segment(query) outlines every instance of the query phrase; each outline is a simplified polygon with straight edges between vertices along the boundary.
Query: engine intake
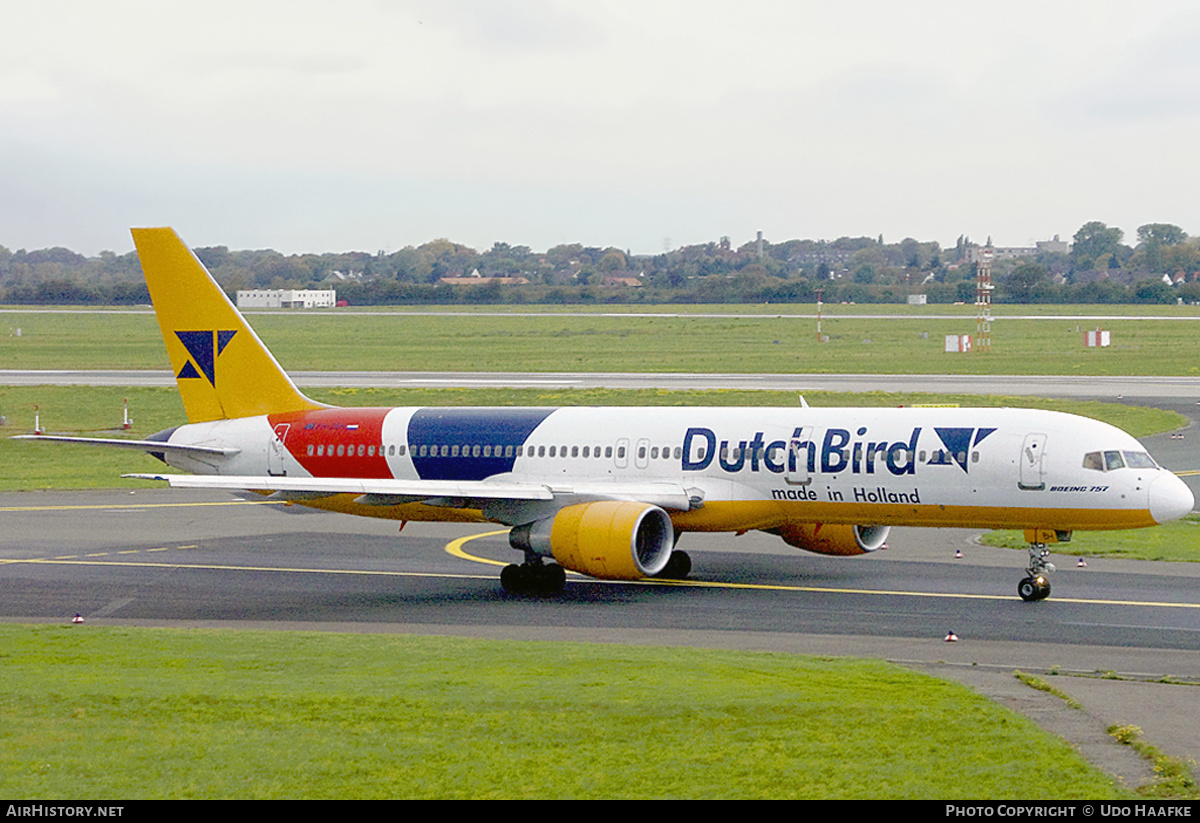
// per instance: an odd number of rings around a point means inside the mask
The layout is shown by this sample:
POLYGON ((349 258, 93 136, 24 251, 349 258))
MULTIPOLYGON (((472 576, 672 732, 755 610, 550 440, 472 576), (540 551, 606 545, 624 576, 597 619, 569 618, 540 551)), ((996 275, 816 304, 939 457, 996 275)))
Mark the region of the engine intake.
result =
POLYGON ((510 531, 510 543, 514 548, 553 558, 563 567, 601 579, 634 580, 654 575, 663 570, 669 560, 674 542, 674 532, 670 518, 662 508, 643 503, 619 501, 599 501, 564 507, 552 517, 515 527, 510 531))
POLYGON ((863 554, 876 550, 884 544, 890 530, 890 526, 864 526, 837 524, 815 524, 802 523, 788 525, 770 531, 779 535, 789 545, 812 552, 828 555, 847 556, 863 554))

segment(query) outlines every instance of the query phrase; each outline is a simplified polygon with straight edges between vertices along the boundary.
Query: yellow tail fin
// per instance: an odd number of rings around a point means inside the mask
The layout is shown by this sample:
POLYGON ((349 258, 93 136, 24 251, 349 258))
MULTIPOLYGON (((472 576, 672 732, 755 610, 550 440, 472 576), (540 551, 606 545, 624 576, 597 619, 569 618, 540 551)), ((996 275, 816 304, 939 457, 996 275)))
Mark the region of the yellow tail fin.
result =
POLYGON ((171 228, 136 228, 131 231, 189 422, 200 422, 325 407, 300 392, 201 263, 171 228))

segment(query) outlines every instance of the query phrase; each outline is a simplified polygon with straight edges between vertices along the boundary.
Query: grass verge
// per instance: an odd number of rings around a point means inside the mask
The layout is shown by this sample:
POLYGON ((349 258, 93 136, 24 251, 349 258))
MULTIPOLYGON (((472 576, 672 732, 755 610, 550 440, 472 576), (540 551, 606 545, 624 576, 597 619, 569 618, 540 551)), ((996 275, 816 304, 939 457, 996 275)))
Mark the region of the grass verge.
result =
POLYGON ((963 687, 878 662, 745 652, 373 635, 0 625, 4 686, 0 693, 0 794, 10 798, 345 798, 349 797, 588 798, 592 797, 981 798, 1111 798, 1130 797, 1058 739, 963 687))
MULTIPOLYGON (((770 373, 888 373, 933 374, 1200 375, 1193 353, 1196 320, 1179 320, 1196 312, 1189 306, 1163 314, 1146 307, 1055 307, 1053 320, 996 316, 989 354, 946 354, 944 335, 976 332, 975 307, 963 305, 944 317, 916 316, 904 307, 890 306, 886 317, 860 317, 865 306, 826 306, 821 327, 829 342, 816 343, 816 323, 812 304, 775 307, 763 316, 749 316, 738 306, 716 307, 718 314, 696 314, 677 306, 639 307, 649 315, 599 314, 571 307, 540 307, 539 313, 450 311, 400 312, 278 312, 250 315, 250 323, 287 370, 564 371, 770 373), (1111 347, 1085 348, 1083 332, 1102 324, 1112 335, 1111 347), (1114 319, 1059 316, 1078 311, 1110 316, 1114 319)), ((168 363, 154 316, 149 313, 21 312, 0 310, 0 328, 9 327, 9 336, 0 336, 0 369, 108 368, 165 369, 168 363)))
MULTIPOLYGON (((1055 554, 1082 557, 1100 557, 1163 561, 1200 562, 1200 514, 1195 512, 1179 520, 1160 525, 1155 528, 1125 531, 1075 532, 1070 543, 1049 546, 1055 554)), ((990 546, 1027 550, 1028 546, 1021 531, 994 531, 983 536, 982 542, 990 546)))
POLYGON ((1156 783, 1137 788, 1137 792, 1140 796, 1160 799, 1183 799, 1200 800, 1200 787, 1193 774, 1196 764, 1166 755, 1156 748, 1141 739, 1142 730, 1138 726, 1128 725, 1111 726, 1106 732, 1123 745, 1129 745, 1145 759, 1153 764, 1154 771, 1158 778, 1156 783))

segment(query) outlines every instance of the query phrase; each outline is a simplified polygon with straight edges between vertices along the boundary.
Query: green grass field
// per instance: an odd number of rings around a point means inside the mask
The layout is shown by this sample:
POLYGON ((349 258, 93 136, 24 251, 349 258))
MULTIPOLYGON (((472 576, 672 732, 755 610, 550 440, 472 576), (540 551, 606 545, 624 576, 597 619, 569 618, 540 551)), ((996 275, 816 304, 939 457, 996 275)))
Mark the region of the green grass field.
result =
MULTIPOLYGON (((974 307, 956 307, 960 313, 927 320, 901 313, 901 319, 851 319, 838 316, 837 311, 859 313, 865 306, 831 307, 822 324, 830 342, 817 344, 814 320, 793 316, 813 311, 812 306, 788 306, 785 314, 750 317, 691 316, 672 307, 653 307, 683 316, 611 317, 569 307, 565 316, 541 316, 513 310, 496 316, 459 312, 428 315, 385 311, 357 314, 280 312, 250 316, 249 321, 287 370, 539 371, 801 373, 1040 374, 1200 376, 1193 344, 1200 320, 1177 319, 1188 314, 1155 315, 1144 307, 1108 307, 1113 314, 1133 313, 1144 319, 1103 322, 1114 338, 1107 349, 1085 349, 1082 332, 1099 324, 1081 318, 1029 320, 996 318, 992 353, 945 354, 944 335, 975 333, 974 307)), ((21 314, 0 311, 0 369, 118 368, 164 369, 168 366, 154 316, 130 312, 21 314)), ((722 312, 740 311, 743 307, 724 306, 722 312)))
POLYGON ((0 625, 4 686, 0 691, 0 795, 10 799, 269 798, 1019 798, 1024 800, 1134 797, 1085 762, 1068 745, 969 690, 881 662, 744 652, 553 643, 496 642, 424 637, 0 625))

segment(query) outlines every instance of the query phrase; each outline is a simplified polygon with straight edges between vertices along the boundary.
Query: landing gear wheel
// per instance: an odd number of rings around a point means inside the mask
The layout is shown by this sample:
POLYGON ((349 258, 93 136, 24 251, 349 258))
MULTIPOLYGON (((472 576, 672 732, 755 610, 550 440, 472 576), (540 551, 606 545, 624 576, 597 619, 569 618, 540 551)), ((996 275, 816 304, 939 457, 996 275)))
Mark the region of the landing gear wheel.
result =
POLYGON ((1039 576, 1038 578, 1030 577, 1023 578, 1018 585, 1018 594, 1025 602, 1030 602, 1044 599, 1049 596, 1051 589, 1049 581, 1044 577, 1039 576))
POLYGON ((562 591, 565 586, 566 578, 566 571, 562 566, 555 564, 543 566, 543 573, 542 582, 544 586, 544 593, 549 594, 556 594, 562 591))
POLYGON ((667 563, 663 570, 653 576, 658 579, 679 580, 685 579, 691 571, 691 562, 690 557, 686 552, 675 550, 671 554, 667 563))
POLYGON ((501 586, 508 592, 514 594, 554 595, 561 591, 566 584, 565 568, 556 564, 533 564, 527 563, 522 565, 512 564, 505 566, 500 575, 501 586))
POLYGON ((522 567, 515 564, 508 564, 501 570, 500 581, 502 586, 507 592, 514 593, 522 593, 525 575, 523 573, 522 567))
POLYGON ((1018 593, 1022 600, 1029 602, 1045 599, 1050 595, 1051 588, 1047 575, 1055 570, 1054 565, 1046 560, 1050 553, 1046 545, 1041 543, 1031 543, 1029 547, 1029 565, 1026 570, 1027 576, 1018 583, 1018 593))

